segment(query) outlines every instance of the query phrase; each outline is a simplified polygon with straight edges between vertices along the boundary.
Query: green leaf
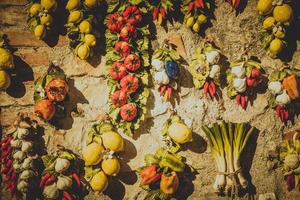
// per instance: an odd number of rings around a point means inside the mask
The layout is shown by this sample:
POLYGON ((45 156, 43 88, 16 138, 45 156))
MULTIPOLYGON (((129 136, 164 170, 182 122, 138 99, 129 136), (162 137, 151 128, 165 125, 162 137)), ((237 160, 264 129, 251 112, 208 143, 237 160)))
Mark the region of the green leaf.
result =
POLYGON ((172 60, 177 61, 181 60, 181 56, 176 52, 178 51, 172 50, 169 51, 169 56, 170 56, 172 60))
POLYGON ((75 155, 66 151, 60 151, 59 154, 59 158, 63 158, 68 160, 72 160, 75 159, 75 155))
POLYGON ((112 109, 109 114, 112 119, 116 120, 118 118, 120 110, 121 109, 116 107, 112 109))
POLYGON ((85 177, 84 178, 88 181, 90 181, 92 179, 93 175, 93 167, 91 166, 86 166, 85 168, 84 166, 85 172, 85 177))

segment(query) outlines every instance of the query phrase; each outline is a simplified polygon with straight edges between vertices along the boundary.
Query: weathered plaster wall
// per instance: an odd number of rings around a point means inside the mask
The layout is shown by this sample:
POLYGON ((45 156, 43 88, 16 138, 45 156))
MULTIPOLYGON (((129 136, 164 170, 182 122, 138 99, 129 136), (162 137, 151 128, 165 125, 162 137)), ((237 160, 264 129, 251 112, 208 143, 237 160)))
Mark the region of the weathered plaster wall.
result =
MULTIPOLYGON (((60 144, 80 154, 87 134, 92 124, 97 121, 99 114, 107 111, 108 90, 104 76, 105 56, 97 56, 91 64, 79 60, 72 55, 67 46, 67 38, 60 36, 56 45, 51 47, 35 38, 26 28, 26 14, 24 10, 25 0, 0 0, 0 29, 9 36, 12 45, 18 49, 15 53, 18 76, 13 79, 14 87, 7 92, 0 92, 1 124, 6 130, 19 112, 33 112, 33 80, 45 73, 49 62, 55 60, 65 71, 68 77, 71 90, 68 105, 69 116, 61 122, 61 129, 57 130, 44 123, 45 131, 45 141, 49 151, 53 151, 56 144, 60 144)), ((186 192, 190 199, 218 199, 213 195, 212 186, 216 173, 214 162, 209 149, 206 148, 204 133, 200 129, 201 125, 223 119, 235 122, 249 122, 261 130, 256 140, 252 141, 251 146, 254 151, 248 151, 245 156, 246 165, 250 169, 251 181, 253 185, 253 190, 257 195, 270 192, 276 194, 279 199, 300 199, 300 193, 294 192, 286 193, 281 170, 267 171, 268 162, 266 158, 269 150, 274 150, 281 140, 282 134, 290 128, 299 127, 300 121, 296 120, 295 125, 289 124, 286 129, 275 115, 275 111, 267 107, 269 92, 262 92, 245 111, 226 96, 226 89, 222 90, 222 98, 218 101, 212 101, 204 98, 203 92, 193 88, 191 75, 185 71, 180 79, 182 88, 177 99, 172 104, 178 112, 193 128, 195 140, 182 154, 187 157, 188 163, 199 169, 199 173, 194 177, 193 184, 188 185, 186 192)), ((167 109, 173 107, 168 103, 164 103, 160 100, 158 92, 153 89, 149 104, 150 113, 143 126, 133 139, 125 136, 126 142, 126 150, 122 155, 122 171, 118 177, 120 181, 112 180, 105 196, 101 196, 100 199, 142 199, 143 194, 138 186, 137 176, 131 171, 138 168, 143 162, 144 154, 153 152, 158 146, 163 144, 160 132, 163 123, 169 116, 167 109)), ((207 29, 206 34, 211 35, 229 61, 239 57, 245 46, 249 46, 249 54, 258 56, 265 67, 274 67, 280 65, 280 60, 271 60, 260 46, 258 31, 260 24, 255 8, 257 0, 249 0, 245 9, 242 13, 236 16, 229 5, 222 0, 216 0, 215 18, 212 22, 212 27, 207 29)), ((187 54, 187 61, 202 38, 192 32, 180 24, 176 24, 166 33, 164 29, 159 27, 157 31, 158 42, 160 43, 168 36, 175 33, 182 35, 187 54)), ((288 57, 292 64, 300 69, 300 22, 292 34, 293 40, 298 39, 298 45, 292 41, 290 51, 295 53, 288 57)), ((99 199, 99 195, 90 194, 85 199, 99 199)), ((182 195, 177 199, 184 199, 182 195)))

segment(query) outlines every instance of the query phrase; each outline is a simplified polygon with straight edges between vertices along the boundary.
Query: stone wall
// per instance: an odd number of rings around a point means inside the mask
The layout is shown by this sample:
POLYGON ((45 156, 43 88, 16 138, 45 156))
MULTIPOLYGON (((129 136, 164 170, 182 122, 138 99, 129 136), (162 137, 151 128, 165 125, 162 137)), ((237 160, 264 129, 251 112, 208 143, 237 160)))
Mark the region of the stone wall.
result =
MULTIPOLYGON (((168 108, 174 106, 180 116, 193 128, 195 141, 181 154, 187 157, 188 163, 193 165, 200 172, 193 178, 193 182, 186 192, 190 199, 217 199, 213 194, 212 186, 216 173, 214 161, 209 150, 206 146, 204 133, 200 129, 201 125, 223 119, 235 122, 249 122, 261 131, 251 142, 252 151, 247 151, 245 158, 252 184, 252 192, 256 193, 256 197, 264 193, 275 193, 279 199, 300 199, 300 192, 286 192, 282 174, 279 169, 268 172, 268 165, 267 156, 269 151, 274 149, 280 143, 283 133, 288 130, 298 128, 300 120, 296 120, 295 125, 289 124, 286 128, 275 115, 275 111, 268 107, 269 92, 261 92, 249 107, 245 111, 237 106, 234 100, 230 100, 226 94, 226 88, 222 89, 222 99, 213 101, 204 98, 203 91, 193 89, 191 74, 184 72, 180 80, 182 88, 176 100, 171 104, 162 102, 157 91, 153 89, 148 106, 150 111, 145 123, 132 139, 124 136, 126 143, 126 150, 122 155, 122 171, 118 177, 120 181, 113 179, 108 189, 100 199, 141 199, 143 195, 139 187, 139 182, 134 172, 143 162, 144 154, 151 153, 159 146, 163 144, 160 132, 163 123, 169 116, 168 108)), ((26 14, 24 10, 25 0, 0 0, 0 30, 9 36, 10 44, 17 49, 15 53, 16 57, 17 77, 13 77, 13 87, 6 92, 0 92, 1 121, 4 131, 11 125, 19 111, 33 113, 33 81, 46 72, 49 61, 54 61, 65 70, 69 80, 70 88, 70 97, 67 108, 68 116, 62 121, 58 130, 42 122, 41 123, 45 128, 45 141, 49 152, 54 151, 56 145, 60 144, 80 154, 85 142, 85 138, 92 124, 97 121, 99 114, 107 111, 108 90, 105 79, 105 57, 98 55, 90 64, 74 57, 67 46, 67 38, 60 35, 54 43, 49 45, 34 38, 33 34, 28 31, 26 25, 26 14)), ((258 31, 261 23, 256 12, 256 0, 245 0, 247 5, 242 13, 237 15, 232 10, 229 4, 222 0, 216 0, 215 20, 212 20, 212 26, 207 29, 206 35, 211 35, 215 40, 216 44, 230 61, 239 57, 244 47, 249 45, 249 53, 261 59, 263 66, 270 67, 280 66, 282 61, 270 59, 260 45, 258 31)), ((187 54, 188 61, 197 45, 203 38, 189 30, 180 24, 177 23, 166 32, 163 28, 158 27, 157 34, 159 44, 166 38, 174 33, 182 35, 187 54)), ((292 34, 293 40, 287 52, 295 52, 287 54, 287 61, 300 69, 300 22, 292 34)), ((99 199, 99 195, 89 194, 85 199, 99 199)), ((300 8, 296 8, 299 16, 300 8)), ((186 195, 177 198, 184 199, 186 195)))

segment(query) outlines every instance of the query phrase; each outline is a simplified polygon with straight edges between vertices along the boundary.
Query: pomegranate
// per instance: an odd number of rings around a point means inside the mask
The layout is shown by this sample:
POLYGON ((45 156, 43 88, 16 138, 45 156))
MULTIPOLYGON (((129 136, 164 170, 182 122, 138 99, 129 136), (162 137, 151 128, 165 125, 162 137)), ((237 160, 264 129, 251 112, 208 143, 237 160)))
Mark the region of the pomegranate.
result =
POLYGON ((127 57, 131 52, 130 47, 128 43, 124 41, 118 41, 115 45, 114 50, 115 48, 115 51, 119 53, 122 57, 127 57))
POLYGON ((117 13, 113 13, 115 14, 110 15, 108 21, 108 25, 107 25, 109 30, 111 31, 109 32, 118 32, 118 34, 121 30, 124 24, 124 18, 117 13))
POLYGON ((131 74, 130 74, 128 75, 127 75, 123 78, 122 78, 120 82, 121 88, 124 92, 129 93, 129 94, 134 92, 138 89, 139 85, 139 82, 137 77, 131 74))
POLYGON ((128 21, 127 22, 133 25, 134 25, 139 22, 141 21, 142 17, 141 12, 137 6, 129 6, 124 10, 123 15, 124 19, 128 21))
POLYGON ((126 24, 121 30, 120 34, 120 38, 125 41, 129 41, 129 38, 136 38, 137 36, 137 29, 133 26, 130 24, 126 24))
POLYGON ((117 79, 117 80, 121 79, 125 76, 127 75, 126 66, 125 68, 124 64, 117 61, 115 61, 112 66, 109 73, 110 73, 111 78, 113 79, 117 79))
POLYGON ((141 61, 138 54, 131 54, 127 56, 124 61, 124 64, 128 70, 133 71, 135 71, 139 69, 141 65, 141 61))
POLYGON ((40 117, 45 120, 48 121, 52 119, 54 115, 56 110, 54 105, 53 102, 47 99, 44 99, 37 102, 34 108, 34 112, 40 117))
POLYGON ((129 122, 135 119, 137 115, 137 108, 135 103, 131 103, 124 105, 121 107, 120 114, 122 119, 129 122))
POLYGON ((124 91, 120 90, 118 91, 116 91, 112 94, 111 99, 112 103, 117 107, 120 107, 126 104, 128 99, 128 97, 124 91))
POLYGON ((49 100, 52 101, 59 101, 57 102, 63 101, 66 97, 67 94, 69 90, 69 88, 65 80, 59 79, 54 79, 48 83, 45 88, 46 94, 49 100))

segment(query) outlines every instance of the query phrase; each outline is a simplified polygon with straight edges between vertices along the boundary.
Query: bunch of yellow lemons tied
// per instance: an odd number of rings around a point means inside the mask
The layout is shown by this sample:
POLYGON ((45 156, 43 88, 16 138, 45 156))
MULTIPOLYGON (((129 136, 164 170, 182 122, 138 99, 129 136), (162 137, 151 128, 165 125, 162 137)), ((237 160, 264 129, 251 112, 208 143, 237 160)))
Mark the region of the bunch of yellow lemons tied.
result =
POLYGON ((82 152, 86 167, 92 167, 97 170, 93 175, 89 181, 91 188, 96 192, 102 192, 107 188, 108 184, 108 176, 115 176, 119 173, 120 169, 120 163, 118 158, 114 154, 115 152, 119 152, 123 151, 124 147, 124 141, 121 135, 113 130, 110 124, 106 124, 106 130, 102 132, 101 136, 95 136, 92 142, 85 147, 82 152))
POLYGON ((11 84, 11 80, 10 75, 5 71, 14 68, 13 54, 12 56, 12 54, 8 49, 4 48, 6 42, 3 38, 3 36, 1 36, 0 41, 0 90, 6 90, 11 84))
POLYGON ((282 51, 286 43, 284 39, 286 35, 286 27, 289 26, 293 18, 293 10, 290 4, 287 3, 283 0, 259 0, 257 5, 257 9, 260 15, 264 16, 263 26, 264 32, 268 33, 264 40, 263 39, 264 46, 268 48, 268 53, 272 58, 276 58, 278 54, 282 51))

